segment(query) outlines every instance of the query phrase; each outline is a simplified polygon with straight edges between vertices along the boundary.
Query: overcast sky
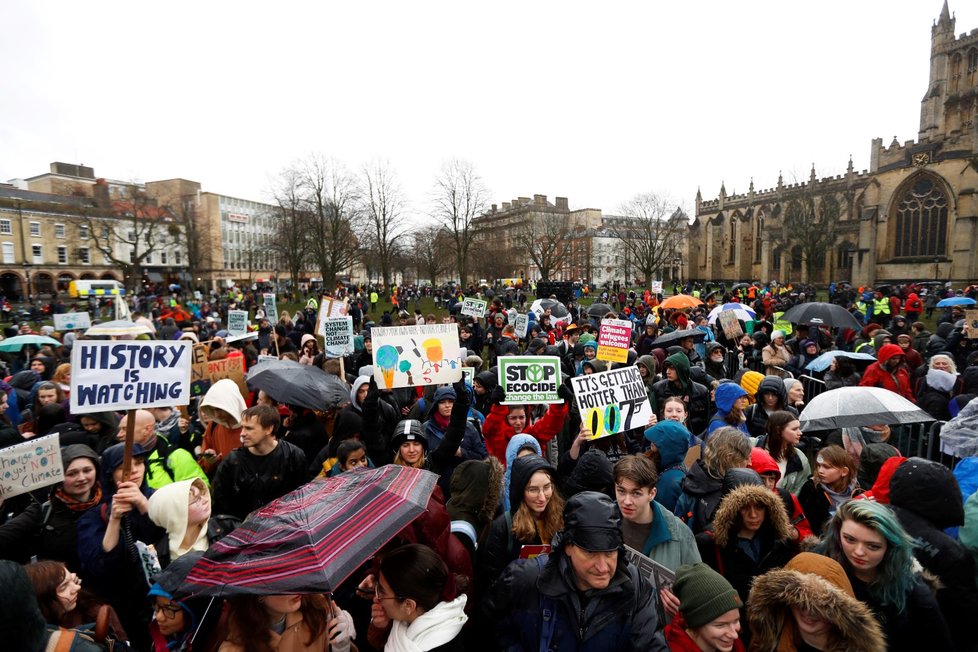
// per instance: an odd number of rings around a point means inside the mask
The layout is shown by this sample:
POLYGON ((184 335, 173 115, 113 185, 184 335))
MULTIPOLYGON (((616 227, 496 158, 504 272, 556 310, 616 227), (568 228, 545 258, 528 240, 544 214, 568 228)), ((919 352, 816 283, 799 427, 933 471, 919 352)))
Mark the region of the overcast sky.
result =
MULTIPOLYGON (((712 200, 724 180, 728 193, 772 187, 782 169, 786 180, 807 179, 812 162, 820 176, 844 173, 850 153, 857 170, 868 168, 871 138, 916 139, 920 104, 928 79, 931 25, 942 9, 940 0, 625 2, 140 2, 41 2, 6 0, 0 12, 4 89, 0 106, 0 180, 41 175, 53 160, 92 165, 99 177, 142 181, 181 177, 200 181, 206 191, 267 201, 275 173, 311 152, 325 152, 354 169, 378 157, 389 161, 419 219, 428 210, 433 179, 443 162, 456 156, 474 163, 496 203, 536 193, 569 198, 571 208, 596 207, 610 214, 637 192, 654 191, 671 197, 692 212, 697 186, 712 200)), ((978 27, 978 2, 954 0, 958 34, 978 27)))

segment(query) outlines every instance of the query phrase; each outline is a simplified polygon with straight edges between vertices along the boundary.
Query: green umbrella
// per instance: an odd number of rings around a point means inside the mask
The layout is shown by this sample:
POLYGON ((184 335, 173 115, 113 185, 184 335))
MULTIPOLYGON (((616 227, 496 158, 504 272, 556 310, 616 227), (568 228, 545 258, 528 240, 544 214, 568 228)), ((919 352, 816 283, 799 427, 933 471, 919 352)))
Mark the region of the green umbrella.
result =
POLYGON ((59 341, 50 337, 38 335, 19 335, 0 341, 0 351, 6 352, 21 351, 25 345, 33 345, 38 346, 47 345, 51 345, 60 347, 63 344, 59 341))

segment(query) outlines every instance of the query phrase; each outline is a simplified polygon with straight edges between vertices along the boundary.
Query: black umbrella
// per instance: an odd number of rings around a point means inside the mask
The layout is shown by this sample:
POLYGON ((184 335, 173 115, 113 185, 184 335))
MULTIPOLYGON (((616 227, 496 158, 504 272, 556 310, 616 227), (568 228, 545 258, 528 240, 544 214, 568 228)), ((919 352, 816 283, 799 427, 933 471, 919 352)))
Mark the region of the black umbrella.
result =
POLYGON ((730 288, 731 292, 735 291, 742 288, 748 288, 752 285, 749 283, 737 283, 730 288))
POLYGON ((678 344, 681 340, 689 337, 693 337, 695 342, 702 342, 706 336, 705 332, 697 328, 692 329, 676 330, 662 335, 652 342, 652 347, 661 348, 666 348, 670 346, 678 344))
POLYGON ((779 319, 795 324, 806 324, 814 326, 827 326, 835 328, 848 328, 859 331, 862 327, 854 317, 842 306, 835 304, 820 302, 810 302, 796 305, 786 311, 779 319))
POLYGON ((337 407, 350 401, 349 391, 339 378, 323 371, 317 367, 289 360, 261 361, 249 371, 246 379, 249 386, 263 391, 271 398, 281 403, 304 407, 314 410, 325 410, 337 407))
POLYGON ((537 299, 531 306, 530 310, 534 311, 539 317, 548 307, 551 311, 551 317, 555 320, 562 319, 568 317, 569 312, 566 306, 558 301, 551 299, 537 299))
POLYGON ((610 305, 602 303, 594 303, 589 308, 587 312, 588 316, 591 317, 601 318, 610 312, 615 314, 615 310, 610 305))

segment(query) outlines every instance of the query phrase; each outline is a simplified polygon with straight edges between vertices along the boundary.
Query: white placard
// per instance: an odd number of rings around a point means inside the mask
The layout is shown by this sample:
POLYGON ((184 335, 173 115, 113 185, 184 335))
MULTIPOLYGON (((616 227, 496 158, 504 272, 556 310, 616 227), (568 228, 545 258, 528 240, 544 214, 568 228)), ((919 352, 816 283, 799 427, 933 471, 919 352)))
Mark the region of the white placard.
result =
POLYGON ((60 447, 60 435, 55 433, 0 449, 0 501, 12 497, 63 481, 63 468, 60 447))
POLYGON ((187 405, 191 397, 190 387, 193 343, 189 341, 98 341, 76 340, 72 353, 70 408, 72 415, 104 411, 187 405))
POLYGON ((91 325, 91 319, 89 313, 85 312, 71 312, 73 313, 55 314, 53 317, 53 324, 56 331, 68 331, 80 329, 88 329, 91 325))
POLYGON ((327 354, 333 357, 339 357, 354 353, 353 330, 353 322, 351 316, 342 316, 340 317, 329 317, 321 323, 324 341, 324 349, 327 354))
POLYGON ((461 353, 458 336, 458 325, 453 323, 415 326, 389 327, 372 327, 374 377, 379 387, 388 389, 400 387, 433 385, 457 382, 462 378, 461 353))
POLYGON ((478 318, 482 318, 485 314, 488 305, 487 301, 475 298, 464 298, 462 303, 461 314, 478 318))
POLYGON ((273 326, 278 322, 279 318, 276 301, 276 295, 273 293, 265 293, 263 296, 263 301, 266 317, 273 326))
POLYGON ((663 289, 663 284, 661 280, 656 281, 651 281, 651 292, 654 294, 661 294, 663 289))
POLYGON ((346 303, 330 297, 322 297, 317 318, 317 334, 325 337, 324 326, 326 318, 337 317, 346 316, 348 309, 346 303))
POLYGON ((514 329, 518 338, 522 339, 526 337, 529 324, 529 318, 527 314, 518 314, 515 318, 514 329))
POLYGON ((248 312, 243 310, 228 310, 227 327, 229 336, 233 337, 247 334, 248 330, 248 312))
POLYGON ((595 438, 613 435, 633 428, 646 426, 650 417, 653 413, 644 382, 636 365, 624 368, 575 377, 572 381, 576 402, 579 408, 583 424, 590 428, 595 438))

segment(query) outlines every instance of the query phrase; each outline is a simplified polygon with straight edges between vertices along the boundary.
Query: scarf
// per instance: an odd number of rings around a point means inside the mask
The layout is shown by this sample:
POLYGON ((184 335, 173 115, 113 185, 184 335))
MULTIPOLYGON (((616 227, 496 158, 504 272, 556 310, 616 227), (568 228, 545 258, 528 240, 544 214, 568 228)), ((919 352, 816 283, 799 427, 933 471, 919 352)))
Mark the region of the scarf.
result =
POLYGON ((446 431, 450 421, 450 417, 446 417, 442 416, 440 412, 436 409, 433 415, 433 418, 437 426, 442 432, 446 431))
POLYGON ((467 597, 462 595, 450 602, 441 602, 432 609, 418 617, 414 622, 409 625, 401 621, 394 621, 393 626, 383 652, 425 652, 450 642, 458 635, 468 618, 464 613, 464 609, 467 597))
POLYGON ((65 504, 68 509, 74 512, 83 512, 99 504, 102 500, 102 490, 100 485, 96 483, 94 488, 95 490, 92 496, 88 501, 78 501, 65 493, 63 487, 59 487, 55 490, 54 495, 60 501, 65 504))

